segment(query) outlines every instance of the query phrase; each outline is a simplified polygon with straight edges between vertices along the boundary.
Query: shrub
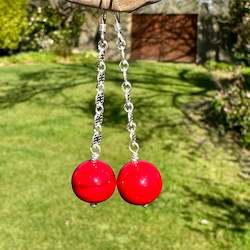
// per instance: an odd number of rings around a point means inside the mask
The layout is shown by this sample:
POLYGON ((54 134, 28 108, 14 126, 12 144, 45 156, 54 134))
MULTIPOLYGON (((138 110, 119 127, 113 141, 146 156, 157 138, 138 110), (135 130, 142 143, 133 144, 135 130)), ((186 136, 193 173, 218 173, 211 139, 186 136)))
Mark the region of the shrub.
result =
POLYGON ((250 93, 247 88, 248 88, 246 81, 243 75, 239 74, 231 81, 227 81, 227 84, 221 85, 221 90, 217 94, 214 100, 211 104, 210 108, 210 112, 208 113, 209 119, 215 123, 218 127, 222 127, 225 132, 229 131, 233 131, 237 133, 240 138, 240 142, 245 146, 249 148, 250 146, 250 93))
POLYGON ((235 33, 237 37, 237 41, 235 45, 235 54, 238 58, 243 60, 248 64, 250 64, 249 57, 248 58, 250 51, 250 4, 249 0, 231 0, 230 5, 230 27, 232 27, 232 31, 235 33))
POLYGON ((12 1, 0 0, 0 36, 0 52, 5 53, 10 51, 15 50, 18 48, 21 38, 21 36, 24 32, 27 27, 27 17, 26 19, 27 11, 27 0, 20 0, 12 1))
POLYGON ((29 4, 29 14, 28 18, 29 22, 28 28, 25 33, 21 43, 21 51, 27 51, 31 50, 35 51, 40 50, 53 50, 57 53, 64 56, 68 55, 73 47, 77 45, 82 25, 84 20, 83 9, 78 6, 61 1, 57 1, 57 4, 53 6, 51 5, 49 0, 32 0, 29 4))
POLYGON ((205 63, 205 67, 209 70, 213 71, 214 70, 232 71, 234 69, 234 65, 230 64, 231 63, 222 62, 218 62, 214 60, 210 60, 205 63))

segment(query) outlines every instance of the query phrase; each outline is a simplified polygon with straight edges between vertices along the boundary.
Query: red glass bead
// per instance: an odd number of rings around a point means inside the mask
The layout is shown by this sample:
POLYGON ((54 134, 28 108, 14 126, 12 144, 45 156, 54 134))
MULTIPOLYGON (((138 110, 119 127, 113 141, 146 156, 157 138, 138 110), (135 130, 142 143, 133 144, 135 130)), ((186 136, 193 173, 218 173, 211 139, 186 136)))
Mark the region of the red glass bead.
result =
POLYGON ((115 175, 111 167, 106 163, 99 160, 94 161, 90 160, 80 164, 76 169, 73 174, 72 179, 72 187, 74 192, 78 198, 82 200, 91 204, 96 204, 104 201, 111 197, 116 187, 116 180, 115 175))
POLYGON ((117 182, 117 186, 119 191, 122 198, 129 203, 136 205, 140 205, 144 206, 149 204, 157 198, 161 192, 162 188, 162 179, 160 173, 156 167, 152 164, 146 161, 138 161, 134 162, 130 162, 125 165, 121 170, 118 177, 117 182))

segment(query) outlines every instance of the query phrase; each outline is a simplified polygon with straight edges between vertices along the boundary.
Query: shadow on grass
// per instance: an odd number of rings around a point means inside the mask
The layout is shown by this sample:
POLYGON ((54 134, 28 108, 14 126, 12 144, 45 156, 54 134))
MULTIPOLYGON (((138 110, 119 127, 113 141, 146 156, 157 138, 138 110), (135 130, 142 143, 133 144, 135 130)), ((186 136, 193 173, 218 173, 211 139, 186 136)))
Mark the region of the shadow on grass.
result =
MULTIPOLYGON (((150 139, 152 135, 156 133, 160 134, 163 128, 173 128, 185 124, 184 119, 173 119, 173 116, 168 116, 168 107, 174 108, 177 111, 185 113, 182 107, 188 101, 183 99, 195 96, 205 98, 208 92, 213 89, 214 85, 210 77, 206 72, 202 73, 184 67, 161 65, 160 69, 157 65, 146 63, 147 64, 135 63, 131 68, 130 79, 135 89, 144 92, 138 95, 133 94, 133 100, 135 104, 135 117, 137 122, 141 124, 145 124, 147 128, 139 139, 140 141, 150 139), (156 110, 161 110, 161 114, 156 110)), ((71 89, 82 85, 91 84, 95 85, 96 73, 96 66, 92 64, 86 65, 56 65, 51 67, 33 70, 32 72, 18 72, 19 81, 13 82, 9 82, 1 83, 0 96, 0 108, 10 108, 20 103, 28 102, 32 102, 42 93, 42 101, 51 100, 55 97, 62 96, 64 101, 60 104, 70 108, 80 109, 84 114, 89 115, 93 113, 94 99, 76 103, 71 96, 64 95, 64 90, 71 89)), ((126 119, 126 115, 123 110, 123 98, 110 91, 106 93, 105 102, 105 126, 124 126, 126 119)), ((120 85, 122 81, 118 66, 114 63, 108 63, 107 81, 120 85)))
MULTIPOLYGON (((74 71, 70 72, 65 70, 63 66, 60 67, 57 67, 39 70, 34 72, 26 73, 18 73, 19 79, 18 81, 1 83, 1 88, 4 88, 4 90, 0 92, 0 108, 10 108, 20 103, 27 102, 32 102, 34 98, 41 94, 48 95, 45 97, 52 98, 61 94, 64 90, 93 82, 89 76, 82 80, 74 80, 72 81, 70 76, 75 73, 74 71)), ((85 70, 83 71, 87 74, 85 70)))
MULTIPOLYGON (((32 72, 19 73, 19 81, 13 84, 9 82, 1 83, 1 85, 5 85, 9 88, 1 94, 0 101, 0 108, 7 108, 24 101, 30 101, 35 96, 41 93, 49 92, 53 92, 54 94, 58 94, 66 88, 70 88, 87 83, 94 83, 95 79, 96 69, 94 65, 60 65, 62 66, 39 70, 32 72), (56 78, 57 82, 52 84, 51 82, 51 78, 56 78), (72 79, 72 81, 65 81, 68 79, 72 79)), ((187 91, 187 95, 206 95, 206 92, 214 88, 213 82, 207 74, 197 73, 189 75, 189 70, 185 69, 181 70, 176 69, 177 75, 172 75, 167 73, 163 73, 155 67, 150 67, 150 65, 144 66, 139 64, 139 65, 134 66, 142 72, 131 72, 131 76, 130 78, 136 88, 139 88, 152 91, 156 94, 159 93, 159 97, 165 94, 174 94, 177 98, 180 93, 174 90, 174 87, 182 87, 185 82, 185 89, 188 83, 190 87, 193 85, 202 89, 199 91, 187 91), (173 90, 165 90, 163 85, 173 86, 173 90), (171 80, 180 81, 178 82, 171 83, 171 80)), ((107 80, 114 82, 121 83, 121 75, 117 69, 113 69, 116 65, 114 63, 110 63, 111 68, 107 74, 107 80)))
POLYGON ((182 214, 183 218, 187 221, 187 227, 195 231, 206 234, 207 233, 215 233, 215 234, 221 230, 230 231, 236 233, 245 233, 249 230, 250 220, 250 199, 241 199, 235 195, 232 187, 226 186, 221 183, 215 183, 210 180, 204 178, 199 180, 204 187, 207 187, 206 190, 191 189, 190 186, 186 185, 183 186, 184 194, 188 199, 187 205, 184 209, 182 214), (193 222, 194 217, 199 220, 198 224, 193 222), (202 203, 204 205, 202 207, 198 204, 202 203))

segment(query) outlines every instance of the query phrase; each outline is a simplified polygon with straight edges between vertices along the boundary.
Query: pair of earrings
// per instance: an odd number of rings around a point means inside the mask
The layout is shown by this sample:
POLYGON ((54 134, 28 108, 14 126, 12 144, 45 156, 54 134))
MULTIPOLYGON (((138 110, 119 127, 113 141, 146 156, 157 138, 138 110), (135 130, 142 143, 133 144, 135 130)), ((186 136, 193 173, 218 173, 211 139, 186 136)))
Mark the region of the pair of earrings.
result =
POLYGON ((133 113, 134 107, 131 101, 131 84, 128 80, 127 74, 129 67, 125 52, 126 48, 126 42, 122 33, 120 22, 120 17, 119 13, 115 13, 115 30, 117 34, 117 46, 121 54, 122 59, 119 65, 121 71, 123 75, 123 81, 122 88, 125 98, 125 102, 124 109, 128 116, 128 121, 127 128, 130 138, 130 142, 129 149, 132 154, 131 161, 125 165, 120 171, 117 180, 111 167, 105 162, 98 160, 100 155, 101 150, 100 146, 102 135, 102 128, 104 109, 104 88, 106 67, 105 60, 105 54, 108 44, 105 38, 106 32, 106 12, 103 12, 99 24, 100 39, 98 43, 98 59, 97 74, 96 97, 95 101, 96 105, 94 121, 94 132, 90 149, 92 154, 91 160, 81 163, 74 172, 72 178, 72 188, 77 197, 93 206, 110 198, 117 187, 122 198, 129 203, 136 205, 146 206, 155 200, 159 195, 162 189, 162 179, 160 173, 154 165, 146 161, 139 160, 138 154, 139 148, 136 137, 136 123, 134 122, 133 113))

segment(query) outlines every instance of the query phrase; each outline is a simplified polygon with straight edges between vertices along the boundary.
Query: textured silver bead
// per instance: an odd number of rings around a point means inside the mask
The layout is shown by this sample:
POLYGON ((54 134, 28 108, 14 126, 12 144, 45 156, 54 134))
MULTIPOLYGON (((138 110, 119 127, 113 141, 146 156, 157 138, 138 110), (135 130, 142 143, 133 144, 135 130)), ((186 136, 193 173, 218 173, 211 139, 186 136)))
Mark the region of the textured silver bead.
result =
POLYGON ((96 91, 95 106, 94 127, 94 131, 92 139, 92 143, 90 148, 92 155, 92 160, 96 160, 99 158, 101 150, 100 143, 101 145, 102 133, 102 128, 104 109, 104 89, 106 66, 105 62, 105 58, 106 50, 108 46, 108 44, 105 38, 106 34, 106 12, 103 12, 100 20, 99 27, 100 36, 100 40, 98 43, 98 54, 97 77, 96 91))

